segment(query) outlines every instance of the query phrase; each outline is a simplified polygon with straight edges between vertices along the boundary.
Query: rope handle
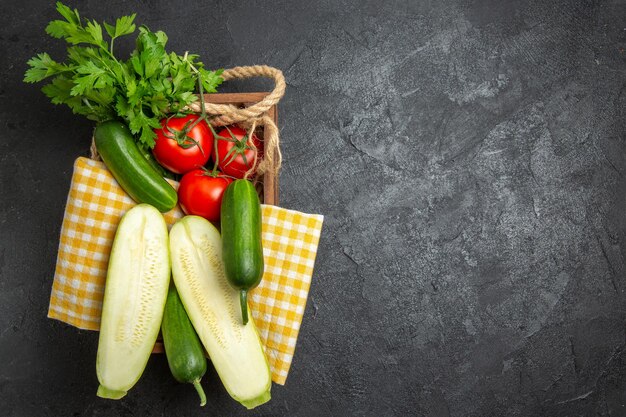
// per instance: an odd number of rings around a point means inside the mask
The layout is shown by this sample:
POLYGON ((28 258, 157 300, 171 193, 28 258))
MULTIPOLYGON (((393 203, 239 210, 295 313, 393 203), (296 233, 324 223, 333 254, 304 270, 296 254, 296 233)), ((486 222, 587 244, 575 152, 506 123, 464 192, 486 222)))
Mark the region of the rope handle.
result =
MULTIPOLYGON (((257 77, 263 77, 272 79, 275 84, 274 89, 260 101, 248 107, 241 108, 228 104, 205 103, 205 111, 209 114, 217 116, 211 120, 213 125, 218 126, 228 125, 243 122, 250 122, 254 119, 260 119, 272 106, 276 105, 283 96, 285 92, 286 84, 282 71, 275 68, 263 65, 256 65, 254 66, 241 66, 232 68, 224 71, 221 75, 224 80, 241 79, 257 77)), ((189 110, 196 112, 200 112, 201 110, 199 101, 188 106, 189 110)))

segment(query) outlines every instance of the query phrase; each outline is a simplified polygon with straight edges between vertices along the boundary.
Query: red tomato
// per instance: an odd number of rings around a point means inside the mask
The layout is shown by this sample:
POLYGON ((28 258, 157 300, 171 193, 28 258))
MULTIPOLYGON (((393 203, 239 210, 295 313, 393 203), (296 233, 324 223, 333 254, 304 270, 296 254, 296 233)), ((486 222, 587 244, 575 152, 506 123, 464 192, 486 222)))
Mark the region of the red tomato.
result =
POLYGON ((213 147, 213 134, 205 122, 201 121, 197 125, 190 129, 191 125, 199 118, 195 115, 186 115, 188 116, 161 120, 162 129, 154 129, 157 136, 153 150, 153 154, 156 160, 163 166, 174 173, 183 174, 192 170, 203 167, 210 158, 213 147))
POLYGON ((262 156, 262 144, 256 135, 252 135, 252 141, 248 136, 246 131, 236 126, 222 128, 218 133, 217 142, 217 154, 218 166, 223 173, 236 178, 243 178, 246 172, 251 168, 255 162, 255 154, 257 154, 257 166, 262 156), (256 152, 251 144, 257 148, 256 152))
POLYGON ((215 222, 220 220, 220 211, 223 193, 232 180, 219 172, 215 177, 209 172, 201 169, 197 169, 186 173, 182 178, 178 190, 179 203, 183 211, 189 215, 197 215, 215 222))

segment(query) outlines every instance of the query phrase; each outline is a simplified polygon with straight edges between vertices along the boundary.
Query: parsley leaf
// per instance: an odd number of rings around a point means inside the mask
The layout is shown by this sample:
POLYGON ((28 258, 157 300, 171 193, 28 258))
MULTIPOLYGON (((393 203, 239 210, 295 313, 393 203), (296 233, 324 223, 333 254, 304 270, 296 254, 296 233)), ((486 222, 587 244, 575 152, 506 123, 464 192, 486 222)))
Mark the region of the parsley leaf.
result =
POLYGON ((47 53, 41 53, 32 58, 28 62, 28 64, 31 68, 26 71, 25 77, 24 81, 30 83, 38 82, 46 78, 60 73, 72 71, 73 67, 55 62, 47 53))
POLYGON ((213 93, 217 91, 217 88, 223 81, 222 77, 220 76, 223 70, 212 71, 208 71, 200 67, 199 71, 200 75, 203 85, 204 91, 208 93, 213 93))
POLYGON ((103 24, 105 27, 105 29, 111 38, 114 39, 121 36, 131 34, 135 31, 135 24, 133 23, 136 16, 136 14, 133 14, 129 16, 124 16, 117 19, 114 27, 105 22, 103 24))

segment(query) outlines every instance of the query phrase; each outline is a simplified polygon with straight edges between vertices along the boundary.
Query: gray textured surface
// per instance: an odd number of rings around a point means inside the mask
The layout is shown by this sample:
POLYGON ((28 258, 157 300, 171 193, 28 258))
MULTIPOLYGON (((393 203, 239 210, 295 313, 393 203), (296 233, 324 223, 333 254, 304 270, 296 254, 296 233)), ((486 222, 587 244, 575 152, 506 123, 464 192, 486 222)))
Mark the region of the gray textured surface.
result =
MULTIPOLYGON (((0 4, 0 145, 2 210, 0 214, 0 416, 256 415, 261 416, 626 416, 625 288, 626 186, 625 68, 626 10, 625 1, 501 1, 289 2, 210 2, 184 6, 182 1, 72 1, 85 16, 107 19, 136 10, 140 21, 169 33, 171 50, 197 52, 210 67, 264 63, 284 69, 289 86, 279 111, 285 161, 281 179, 282 206, 327 215, 314 280, 293 366, 286 387, 274 386, 272 402, 248 414, 228 398, 212 370, 204 380, 210 404, 199 410, 193 389, 173 383, 163 357, 154 357, 138 386, 120 403, 95 398, 96 336, 45 319, 64 204, 74 157, 87 152, 92 124, 48 103, 37 88, 20 83, 27 58, 43 50, 61 57, 61 44, 42 35, 44 26, 55 14, 49 2, 30 0, 0 4)), ((225 87, 232 91, 268 88, 252 81, 225 87)))

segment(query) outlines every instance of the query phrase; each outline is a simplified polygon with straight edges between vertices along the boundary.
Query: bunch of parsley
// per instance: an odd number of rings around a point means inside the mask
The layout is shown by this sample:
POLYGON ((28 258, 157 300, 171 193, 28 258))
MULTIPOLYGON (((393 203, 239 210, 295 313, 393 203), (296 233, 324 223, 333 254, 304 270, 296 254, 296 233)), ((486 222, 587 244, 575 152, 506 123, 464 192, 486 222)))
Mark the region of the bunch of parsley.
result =
POLYGON ((197 61, 198 56, 185 53, 184 57, 166 51, 167 35, 161 31, 153 32, 142 26, 136 39, 136 48, 125 62, 114 55, 113 47, 116 38, 135 33, 135 14, 118 18, 115 25, 86 20, 82 21, 77 10, 56 2, 57 10, 65 20, 54 20, 46 27, 46 32, 53 37, 63 39, 69 44, 66 62, 56 62, 46 53, 41 53, 27 62, 30 68, 26 71, 24 81, 31 83, 38 82, 50 77, 55 77, 41 89, 55 104, 66 104, 76 113, 99 122, 117 118, 123 119, 144 147, 153 148, 156 135, 152 129, 161 127, 159 121, 170 113, 176 113, 199 98, 194 92, 215 92, 218 85, 223 81, 220 75, 222 70, 210 71, 203 68, 203 64, 197 61), (110 39, 107 43, 103 35, 103 27, 110 39))

